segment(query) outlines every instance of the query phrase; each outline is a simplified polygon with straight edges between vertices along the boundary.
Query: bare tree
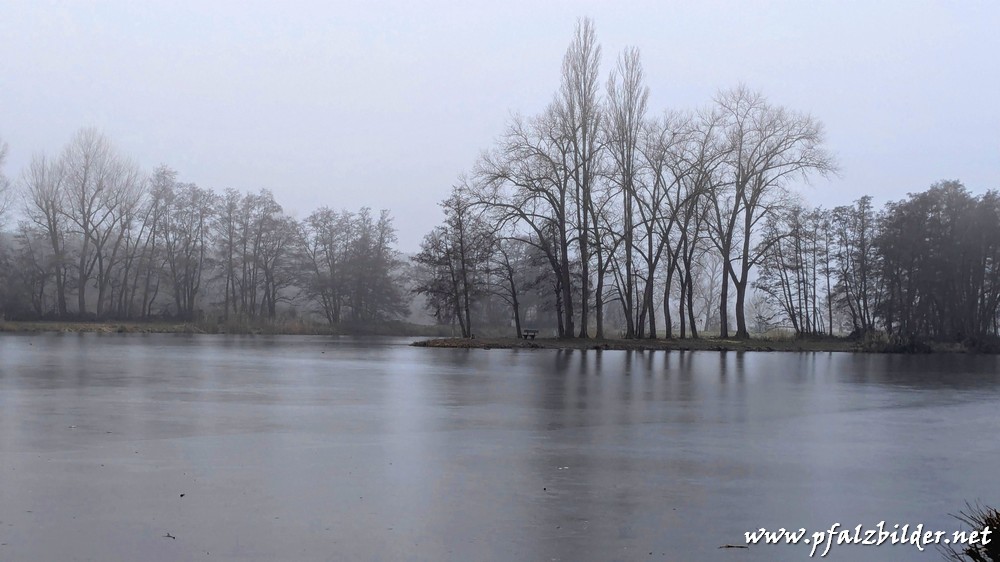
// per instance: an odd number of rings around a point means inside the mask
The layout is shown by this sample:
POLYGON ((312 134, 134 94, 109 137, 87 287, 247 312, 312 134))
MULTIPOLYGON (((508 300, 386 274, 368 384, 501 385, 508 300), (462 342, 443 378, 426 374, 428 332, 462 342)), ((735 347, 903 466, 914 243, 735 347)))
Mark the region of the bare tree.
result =
POLYGON ((218 202, 219 206, 215 214, 213 244, 224 285, 223 308, 223 321, 229 322, 231 313, 238 316, 241 312, 238 295, 237 282, 239 269, 238 254, 240 247, 240 214, 242 198, 241 193, 231 188, 225 191, 218 202))
POLYGON ((648 179, 638 193, 639 210, 646 228, 646 259, 648 272, 643 300, 649 311, 650 336, 655 337, 655 323, 653 300, 654 274, 662 257, 666 258, 666 270, 662 280, 663 293, 662 302, 666 337, 673 337, 673 322, 670 303, 674 295, 675 279, 679 286, 677 308, 680 318, 680 336, 684 337, 690 324, 692 336, 697 337, 694 309, 695 279, 698 267, 696 257, 704 254, 705 225, 710 205, 707 200, 718 181, 721 158, 717 137, 718 116, 710 112, 696 115, 669 113, 659 120, 647 123, 643 152, 648 179))
MULTIPOLYGON (((614 190, 610 188, 609 182, 604 182, 603 188, 597 189, 592 201, 592 217, 594 230, 593 247, 596 260, 595 306, 596 338, 604 339, 605 305, 618 300, 618 295, 606 289, 607 280, 616 262, 614 258, 617 254, 622 238, 618 233, 621 229, 621 217, 616 206, 617 196, 614 190)), ((603 177, 608 177, 608 173, 602 173, 603 177)))
POLYGON ((120 307, 121 313, 127 317, 136 316, 146 319, 153 314, 152 307, 159 293, 161 281, 166 279, 162 243, 162 231, 176 179, 176 172, 168 167, 160 165, 153 173, 149 181, 147 193, 141 205, 136 209, 133 221, 135 225, 134 230, 127 233, 125 259, 125 282, 128 287, 120 296, 122 303, 120 307), (139 310, 134 310, 137 303, 139 310))
MULTIPOLYGON (((825 175, 835 170, 833 159, 823 147, 823 126, 808 115, 793 112, 771 104, 760 94, 741 86, 719 94, 715 102, 725 119, 726 165, 728 178, 723 186, 726 191, 717 190, 713 219, 717 245, 724 258, 727 273, 736 290, 736 304, 737 338, 749 338, 745 315, 745 304, 750 272, 767 246, 758 246, 756 253, 752 242, 759 223, 780 207, 787 183, 794 178, 806 179, 815 172, 825 175)), ((722 313, 721 337, 729 337, 726 315, 722 313)), ((725 307, 728 283, 724 288, 721 307, 725 307)))
POLYGON ((847 310, 850 316, 854 334, 863 335, 875 329, 875 318, 883 292, 879 282, 882 278, 877 274, 879 263, 875 243, 877 235, 876 214, 872 207, 870 196, 864 196, 856 201, 854 205, 836 207, 832 212, 831 223, 834 241, 833 245, 837 270, 836 299, 839 305, 847 310))
POLYGON ((589 308, 591 287, 590 261, 594 220, 594 206, 593 193, 601 147, 599 137, 602 116, 599 95, 599 70, 601 55, 592 19, 584 18, 578 22, 574 38, 563 60, 562 79, 557 105, 559 121, 569 142, 569 159, 570 177, 574 185, 573 198, 576 217, 575 221, 581 271, 580 327, 579 336, 585 338, 589 336, 589 308))
POLYGON ((748 300, 748 311, 754 327, 754 331, 759 334, 763 334, 779 327, 781 323, 779 320, 781 313, 775 309, 770 298, 764 292, 755 289, 748 300))
POLYGON ((6 162, 8 151, 8 144, 0 137, 0 227, 2 227, 4 218, 12 202, 13 198, 10 179, 5 174, 3 169, 6 162))
MULTIPOLYGON (((428 307, 440 322, 458 320, 463 337, 474 337, 472 309, 491 289, 491 258, 496 245, 493 227, 484 215, 486 208, 477 204, 467 178, 463 176, 453 188, 450 196, 440 203, 446 216, 444 224, 425 237, 415 261, 423 267, 426 275, 419 280, 414 292, 428 296, 428 307)), ((516 287, 511 293, 515 310, 517 305, 516 287)))
POLYGON ((708 331, 718 329, 714 322, 718 320, 717 309, 721 284, 726 281, 722 261, 718 254, 706 248, 695 262, 695 276, 694 294, 697 308, 696 316, 702 319, 702 331, 708 331))
POLYGON ((215 194, 191 184, 176 184, 167 192, 163 202, 165 209, 159 229, 169 278, 171 282, 176 316, 190 321, 195 318, 208 252, 209 229, 217 203, 215 194))
POLYGON ((271 192, 267 190, 262 190, 257 194, 248 194, 240 200, 236 228, 236 264, 238 271, 234 280, 238 297, 235 303, 240 318, 258 318, 266 307, 264 300, 265 285, 263 267, 265 247, 265 238, 283 211, 281 206, 275 201, 271 192))
POLYGON ((115 264, 122 242, 124 229, 128 228, 125 219, 139 202, 144 179, 138 167, 131 161, 117 152, 108 139, 94 129, 84 129, 79 131, 64 151, 61 161, 63 173, 63 202, 60 208, 80 238, 76 285, 78 301, 78 314, 85 315, 87 311, 86 291, 91 281, 95 281, 98 292, 96 313, 100 317, 103 313, 111 280, 110 273, 115 264))
MULTIPOLYGON (((25 302, 13 302, 13 298, 30 302, 31 310, 38 318, 51 313, 50 298, 50 283, 57 271, 53 268, 54 260, 44 232, 28 221, 21 221, 18 226, 18 231, 15 239, 16 245, 9 264, 6 281, 10 284, 7 288, 6 310, 25 310, 25 302)), ((0 259, 2 259, 3 250, 0 250, 0 259)))
POLYGON ((759 246, 766 248, 760 252, 760 258, 757 263, 758 275, 752 286, 764 295, 784 316, 790 323, 796 335, 811 334, 819 331, 816 312, 816 294, 819 289, 814 275, 819 257, 810 226, 811 215, 802 204, 795 204, 780 213, 772 213, 763 224, 762 234, 759 246))
POLYGON ((463 290, 459 262, 455 258, 455 252, 446 226, 442 225, 437 227, 425 236, 421 243, 420 252, 413 258, 416 264, 414 292, 426 296, 425 306, 440 324, 448 323, 454 326, 455 320, 459 323, 462 337, 470 337, 471 333, 467 323, 463 307, 463 290))
POLYGON ((522 298, 521 294, 523 289, 527 284, 525 273, 529 266, 524 245, 519 243, 514 239, 506 237, 498 237, 490 253, 490 292, 508 304, 514 324, 515 336, 519 337, 522 333, 522 315, 521 306, 522 298))
POLYGON ((643 160, 643 170, 649 177, 639 184, 635 199, 640 217, 641 232, 645 243, 643 254, 646 267, 642 306, 639 313, 638 330, 642 331, 643 317, 648 318, 649 337, 655 339, 657 335, 654 299, 654 288, 661 260, 666 254, 667 260, 667 274, 664 283, 664 319, 667 337, 673 336, 669 306, 669 296, 672 278, 676 270, 677 252, 666 252, 681 210, 688 202, 685 179, 690 173, 691 167, 686 158, 687 145, 691 142, 690 117, 677 113, 667 113, 662 118, 650 120, 645 124, 640 148, 643 160))
POLYGON ((51 251, 49 267, 54 277, 56 294, 56 314, 64 318, 67 314, 67 271, 69 258, 66 239, 68 227, 63 208, 64 173, 60 163, 51 161, 41 154, 36 154, 22 174, 25 217, 45 238, 51 251))
POLYGON ((294 250, 298 245, 299 225, 294 219, 280 212, 273 215, 265 216, 262 222, 262 234, 256 257, 260 269, 259 290, 261 294, 259 316, 273 322, 277 317, 277 303, 290 299, 282 292, 293 285, 295 277, 292 271, 294 250))
POLYGON ((398 253, 393 247, 397 240, 390 213, 386 210, 381 210, 376 219, 368 208, 362 208, 357 214, 352 230, 353 237, 350 246, 351 260, 349 264, 351 293, 349 297, 352 320, 365 322, 389 320, 404 315, 406 309, 396 272, 402 264, 398 253))
POLYGON ((644 84, 639 52, 633 47, 622 52, 608 80, 607 89, 606 119, 604 123, 605 142, 614 167, 612 177, 620 192, 622 200, 622 233, 623 243, 621 249, 624 263, 617 278, 622 299, 623 312, 626 319, 626 338, 636 337, 635 297, 637 281, 633 261, 637 249, 634 240, 636 225, 635 213, 641 163, 639 143, 645 118, 648 90, 644 84))
POLYGON ((518 239, 543 251, 555 275, 561 337, 570 338, 575 336, 570 245, 573 238, 571 218, 573 193, 571 160, 572 144, 560 123, 558 107, 554 103, 542 116, 528 120, 516 118, 502 138, 499 148, 483 155, 476 169, 475 203, 496 210, 500 224, 511 222, 527 229, 518 239))
POLYGON ((308 297, 318 304, 328 323, 332 326, 340 322, 344 300, 346 296, 347 264, 353 214, 346 211, 339 213, 323 206, 311 214, 303 221, 301 238, 302 248, 301 284, 308 297))

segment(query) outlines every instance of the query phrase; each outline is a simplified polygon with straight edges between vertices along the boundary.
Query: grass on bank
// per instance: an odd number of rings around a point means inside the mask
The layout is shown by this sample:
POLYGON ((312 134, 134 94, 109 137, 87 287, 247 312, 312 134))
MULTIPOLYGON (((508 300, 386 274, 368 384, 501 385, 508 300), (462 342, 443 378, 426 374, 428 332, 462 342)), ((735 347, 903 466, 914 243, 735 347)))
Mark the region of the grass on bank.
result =
POLYGON ((180 322, 158 321, 143 322, 97 321, 0 321, 0 332, 32 333, 45 332, 70 333, 84 332, 105 333, 173 333, 196 334, 242 334, 265 335, 365 335, 388 336, 439 337, 452 335, 449 327, 429 326, 400 322, 366 323, 344 323, 334 326, 296 321, 270 323, 228 322, 223 323, 203 322, 180 322))
POLYGON ((745 339, 720 338, 716 336, 708 336, 697 339, 577 339, 541 338, 526 340, 513 337, 457 338, 440 338, 414 342, 414 346, 442 348, 499 349, 537 348, 543 349, 654 350, 753 351, 897 353, 1000 353, 1000 347, 992 342, 941 343, 937 342, 900 342, 882 337, 872 337, 861 339, 827 336, 794 337, 787 334, 773 334, 768 336, 745 339))
POLYGON ((414 346, 444 348, 512 349, 519 348, 545 349, 642 350, 771 351, 855 351, 855 343, 842 338, 832 338, 801 340, 786 338, 741 340, 712 337, 705 337, 697 339, 627 339, 607 338, 603 339, 578 339, 540 338, 526 340, 513 337, 468 338, 441 338, 414 342, 414 346))
POLYGON ((539 337, 533 340, 523 340, 497 331, 485 332, 486 337, 468 338, 456 337, 453 327, 422 325, 398 321, 377 323, 343 323, 333 326, 295 320, 276 322, 174 322, 162 320, 145 322, 93 321, 0 321, 0 332, 31 333, 35 332, 152 333, 277 335, 319 335, 392 336, 429 338, 414 342, 415 346, 445 348, 513 349, 520 348, 569 349, 756 351, 902 353, 979 353, 1000 354, 1000 341, 930 342, 915 339, 903 340, 878 334, 859 339, 831 336, 811 336, 797 337, 790 333, 777 331, 744 340, 707 335, 697 339, 562 339, 551 337, 539 337))

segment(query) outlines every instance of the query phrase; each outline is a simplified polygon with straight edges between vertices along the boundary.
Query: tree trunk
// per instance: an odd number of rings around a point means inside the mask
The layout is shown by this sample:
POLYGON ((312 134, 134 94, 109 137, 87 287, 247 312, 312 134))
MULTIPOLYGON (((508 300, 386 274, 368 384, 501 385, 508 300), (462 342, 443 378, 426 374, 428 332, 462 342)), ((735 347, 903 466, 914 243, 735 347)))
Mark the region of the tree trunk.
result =
POLYGON ((721 288, 721 292, 719 308, 720 320, 720 338, 724 339, 729 337, 728 322, 728 298, 729 280, 724 270, 721 288))
POLYGON ((749 339, 749 335, 747 330, 745 316, 745 309, 744 307, 747 283, 744 281, 735 285, 737 290, 736 299, 736 314, 737 328, 736 339, 749 339))
POLYGON ((579 337, 584 339, 589 338, 588 327, 589 317, 589 290, 590 286, 589 271, 589 261, 587 229, 587 220, 586 205, 584 205, 584 226, 581 231, 580 240, 581 266, 582 272, 581 295, 581 323, 579 337))
POLYGON ((693 303, 694 299, 693 286, 693 280, 690 274, 690 268, 688 268, 687 281, 687 289, 688 313, 691 337, 693 339, 698 339, 699 337, 697 330, 693 303))
POLYGON ((603 253, 599 244, 597 247, 597 268, 598 274, 596 283, 595 294, 596 337, 599 339, 604 339, 604 320, 603 316, 604 310, 603 302, 604 278, 606 273, 603 261, 603 253))
POLYGON ((82 317, 86 314, 86 286, 88 281, 86 273, 86 247, 87 243, 85 237, 84 246, 81 250, 81 255, 79 261, 77 297, 78 295, 78 307, 77 314, 82 317))

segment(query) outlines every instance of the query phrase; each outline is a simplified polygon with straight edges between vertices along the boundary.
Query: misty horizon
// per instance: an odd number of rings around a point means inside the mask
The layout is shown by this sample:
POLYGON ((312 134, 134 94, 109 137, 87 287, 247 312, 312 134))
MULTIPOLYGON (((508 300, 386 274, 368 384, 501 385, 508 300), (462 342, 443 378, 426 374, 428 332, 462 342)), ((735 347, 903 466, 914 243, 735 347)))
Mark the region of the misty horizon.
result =
POLYGON ((708 7, 631 4, 625 10, 601 4, 414 7, 398 5, 389 10, 316 6, 298 11, 264 4, 239 9, 221 4, 180 8, 51 6, 33 3, 8 7, 0 21, 0 46, 19 55, 4 62, 4 103, 0 105, 0 135, 10 146, 4 172, 16 182, 34 153, 56 154, 81 127, 97 127, 148 173, 162 163, 178 171, 178 179, 217 191, 234 187, 247 194, 268 188, 291 216, 302 219, 317 207, 390 209, 399 232, 399 250, 409 254, 443 216, 437 204, 483 151, 499 137, 512 114, 532 115, 542 110, 556 92, 563 48, 579 16, 592 16, 603 51, 600 70, 605 76, 621 48, 634 45, 641 51, 653 111, 698 109, 721 91, 741 83, 794 110, 805 112, 825 125, 827 149, 838 159, 839 175, 791 186, 812 203, 832 207, 870 193, 878 206, 945 179, 958 179, 975 192, 998 187, 1000 110, 989 98, 1000 84, 989 55, 1000 50, 989 22, 997 20, 997 7, 884 5, 866 7, 864 15, 838 6, 714 4, 708 7))

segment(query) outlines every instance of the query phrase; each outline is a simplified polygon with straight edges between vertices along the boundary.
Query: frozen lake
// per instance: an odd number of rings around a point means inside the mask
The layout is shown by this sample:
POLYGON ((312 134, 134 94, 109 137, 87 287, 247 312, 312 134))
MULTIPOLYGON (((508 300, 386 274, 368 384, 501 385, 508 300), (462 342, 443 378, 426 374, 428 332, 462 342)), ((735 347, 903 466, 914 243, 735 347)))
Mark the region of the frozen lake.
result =
MULTIPOLYGON (((0 336, 0 560, 754 560, 807 560, 809 545, 755 545, 747 549, 719 549, 722 544, 745 545, 744 532, 764 527, 823 530, 838 522, 844 527, 923 523, 926 529, 952 532, 962 526, 950 516, 968 501, 999 505, 1000 363, 996 357, 759 353, 428 349, 408 347, 409 339, 156 335, 45 334, 0 336)), ((939 560, 934 547, 833 545, 827 560, 939 560)))

